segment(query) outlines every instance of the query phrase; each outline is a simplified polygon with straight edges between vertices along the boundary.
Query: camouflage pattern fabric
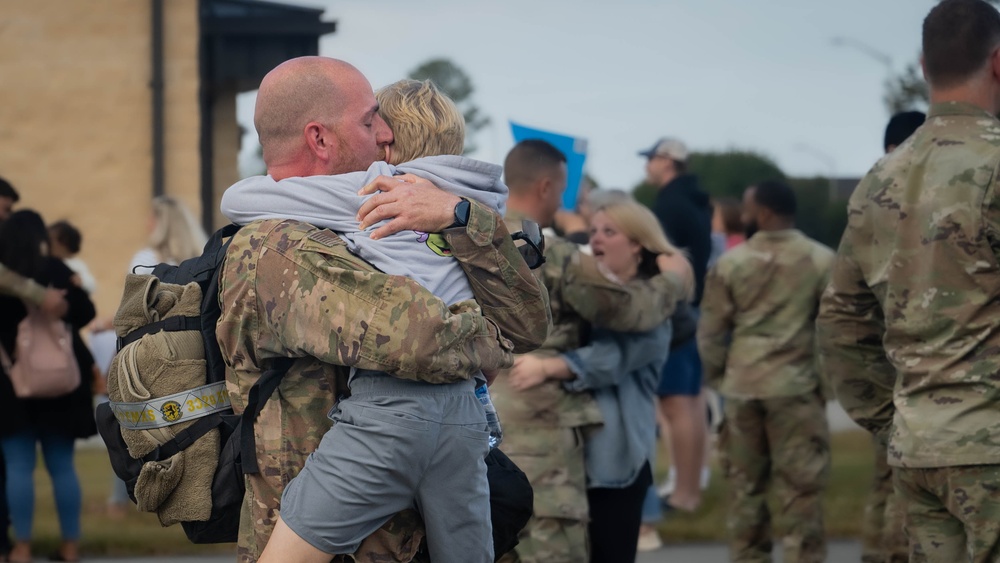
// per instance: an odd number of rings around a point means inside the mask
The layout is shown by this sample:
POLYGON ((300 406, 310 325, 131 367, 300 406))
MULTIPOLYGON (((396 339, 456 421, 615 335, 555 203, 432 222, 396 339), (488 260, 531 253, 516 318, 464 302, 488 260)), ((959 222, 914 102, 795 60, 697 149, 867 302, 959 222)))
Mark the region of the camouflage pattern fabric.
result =
POLYGON ((1000 465, 972 465, 956 467, 928 468, 894 468, 895 490, 904 498, 910 549, 910 562, 915 563, 948 562, 992 563, 1000 559, 1000 465))
POLYGON ((773 545, 771 517, 766 495, 773 492, 779 512, 774 517, 774 528, 782 537, 783 560, 788 563, 817 563, 825 560, 826 548, 821 501, 821 496, 827 482, 830 462, 830 442, 824 401, 817 390, 801 395, 764 399, 726 399, 724 406, 726 430, 722 446, 725 450, 727 484, 729 488, 729 509, 727 520, 730 560, 736 562, 770 562, 773 545))
POLYGON ((531 521, 520 538, 520 542, 516 549, 504 555, 497 563, 584 563, 590 560, 588 538, 588 530, 586 521, 561 518, 545 518, 531 521))
MULTIPOLYGON (((507 383, 505 374, 501 374, 491 388, 491 394, 505 430, 505 439, 500 448, 526 473, 534 490, 534 515, 522 532, 515 553, 506 555, 504 561, 520 561, 524 563, 580 562, 589 560, 586 531, 588 519, 582 431, 602 422, 600 410, 590 393, 568 393, 557 381, 549 381, 523 392, 514 391, 507 383)), ((547 339, 537 355, 554 355, 581 347, 588 342, 590 326, 600 326, 623 332, 652 330, 671 315, 684 290, 683 280, 672 274, 661 274, 647 280, 622 285, 608 279, 592 257, 579 252, 579 246, 560 238, 546 235, 545 264, 535 271, 547 288, 552 315, 552 325, 547 339)), ((506 219, 509 230, 517 229, 525 216, 510 211, 506 219)))
POLYGON ((697 337, 706 383, 727 398, 755 399, 799 395, 811 392, 821 386, 815 355, 814 327, 820 297, 826 286, 834 254, 830 249, 810 239, 796 229, 778 231, 759 231, 743 244, 724 254, 707 274, 697 337))
MULTIPOLYGON (((282 380, 275 395, 265 405, 254 428, 261 474, 248 476, 239 543, 239 562, 256 562, 278 518, 281 494, 331 425, 327 415, 337 396, 347 391, 344 365, 386 371, 396 376, 442 383, 468 377, 481 368, 496 369, 511 365, 515 339, 523 349, 538 343, 544 332, 534 327, 534 335, 518 333, 512 341, 503 336, 493 319, 485 319, 475 301, 457 304, 451 308, 408 278, 384 275, 350 253, 336 235, 300 222, 270 220, 247 225, 233 237, 220 277, 220 298, 223 313, 217 326, 219 343, 227 364, 227 384, 236 413, 244 410, 249 389, 273 357, 302 357, 282 380)), ((518 327, 547 325, 548 313, 542 293, 532 277, 529 284, 502 285, 490 280, 524 278, 525 264, 507 259, 514 247, 509 236, 496 236, 497 230, 506 233, 503 223, 480 218, 487 208, 472 206, 468 231, 471 238, 486 236, 488 248, 466 246, 452 251, 458 260, 472 262, 483 281, 472 285, 478 299, 502 313, 498 319, 518 327), (491 224, 494 228, 484 235, 475 229, 491 224), (495 293, 480 294, 486 288, 495 293)), ((424 533, 419 517, 411 511, 398 514, 363 543, 352 559, 366 563, 420 560, 419 545, 424 533)))
POLYGON ((537 349, 547 338, 551 317, 548 292, 528 266, 511 239, 507 224, 482 203, 470 200, 470 216, 466 228, 447 229, 443 233, 466 276, 484 316, 497 323, 505 337, 511 339, 514 353, 526 353, 537 349))
MULTIPOLYGON (((589 561, 587 532, 588 512, 584 463, 583 437, 579 428, 517 426, 516 432, 506 431, 501 450, 515 452, 517 465, 524 471, 534 491, 534 508, 532 517, 519 536, 519 543, 515 548, 516 556, 513 560, 525 563, 576 563, 589 561)), ((503 424, 508 428, 508 419, 502 418, 503 424)))
MULTIPOLYGON (((1000 419, 996 415, 1000 393, 1000 263, 1000 198, 997 192, 997 170, 1000 165, 1000 121, 982 109, 967 104, 950 102, 931 105, 926 123, 893 152, 882 158, 861 182, 849 201, 849 219, 818 318, 819 341, 830 380, 842 405, 857 423, 889 440, 889 464, 895 467, 923 468, 989 464, 1000 462, 1000 419)), ((919 524, 910 522, 911 537, 920 536, 919 524)))
POLYGON ((9 269, 0 263, 0 293, 18 298, 36 305, 40 306, 44 299, 45 288, 33 280, 24 277, 9 269))
POLYGON ((909 559, 909 550, 904 528, 905 518, 905 506, 902 496, 894 493, 892 473, 893 469, 887 463, 887 446, 873 435, 872 440, 875 454, 875 467, 872 484, 865 506, 862 528, 862 563, 906 563, 909 559))

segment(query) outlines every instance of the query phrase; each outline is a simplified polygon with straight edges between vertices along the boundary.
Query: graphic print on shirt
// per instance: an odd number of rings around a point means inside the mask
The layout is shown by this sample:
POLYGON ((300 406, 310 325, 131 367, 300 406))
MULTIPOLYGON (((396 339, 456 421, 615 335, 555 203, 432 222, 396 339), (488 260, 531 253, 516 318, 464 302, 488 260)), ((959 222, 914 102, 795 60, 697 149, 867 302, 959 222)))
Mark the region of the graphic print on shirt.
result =
POLYGON ((429 233, 418 231, 413 231, 418 234, 417 242, 425 243, 435 254, 445 257, 452 257, 452 252, 450 246, 443 235, 439 233, 429 233))

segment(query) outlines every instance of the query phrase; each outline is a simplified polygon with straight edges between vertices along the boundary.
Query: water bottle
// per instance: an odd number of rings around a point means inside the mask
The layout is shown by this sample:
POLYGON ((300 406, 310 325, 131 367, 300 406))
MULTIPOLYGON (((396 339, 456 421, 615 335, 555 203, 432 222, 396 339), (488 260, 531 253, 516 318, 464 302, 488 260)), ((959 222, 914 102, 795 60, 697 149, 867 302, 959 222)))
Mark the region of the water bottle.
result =
POLYGON ((475 393, 485 411, 490 433, 489 444, 491 449, 496 447, 502 442, 502 431, 499 420, 498 414, 493 404, 486 383, 476 388, 475 393))

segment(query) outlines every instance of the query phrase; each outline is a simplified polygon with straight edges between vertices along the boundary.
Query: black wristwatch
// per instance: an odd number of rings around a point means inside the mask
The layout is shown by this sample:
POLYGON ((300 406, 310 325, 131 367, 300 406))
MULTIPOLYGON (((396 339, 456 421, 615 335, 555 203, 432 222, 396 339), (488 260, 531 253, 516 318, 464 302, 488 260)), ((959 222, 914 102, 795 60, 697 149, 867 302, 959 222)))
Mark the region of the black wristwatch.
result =
POLYGON ((464 227, 468 224, 470 213, 470 202, 466 199, 462 198, 456 205, 454 209, 455 222, 448 228, 464 227))

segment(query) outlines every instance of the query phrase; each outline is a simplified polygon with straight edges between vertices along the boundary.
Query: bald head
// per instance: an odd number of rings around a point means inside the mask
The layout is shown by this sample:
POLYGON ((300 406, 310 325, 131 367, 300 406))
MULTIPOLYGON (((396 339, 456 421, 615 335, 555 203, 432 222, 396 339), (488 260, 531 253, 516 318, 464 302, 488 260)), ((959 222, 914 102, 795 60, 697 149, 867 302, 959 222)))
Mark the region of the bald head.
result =
POLYGON ((266 149, 279 149, 300 136, 305 125, 311 121, 329 124, 337 120, 343 110, 342 103, 344 96, 342 83, 352 74, 364 81, 364 78, 358 70, 346 62, 322 57, 301 57, 284 62, 268 73, 261 82, 256 101, 254 121, 261 145, 266 149))
POLYGON ((373 162, 379 145, 391 143, 391 133, 376 114, 377 106, 371 86, 360 71, 346 62, 326 57, 300 57, 282 63, 267 74, 261 82, 255 106, 254 122, 269 172, 274 167, 284 168, 290 175, 309 175, 313 173, 337 173, 365 169, 373 162))

